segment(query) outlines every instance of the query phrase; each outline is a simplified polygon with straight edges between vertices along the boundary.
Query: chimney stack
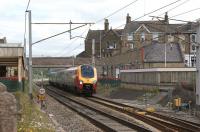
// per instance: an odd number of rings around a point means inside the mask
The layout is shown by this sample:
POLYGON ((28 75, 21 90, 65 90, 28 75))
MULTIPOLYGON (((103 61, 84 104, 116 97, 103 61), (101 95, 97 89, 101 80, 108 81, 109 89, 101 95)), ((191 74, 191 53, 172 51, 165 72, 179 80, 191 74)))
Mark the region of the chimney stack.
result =
POLYGON ((108 19, 105 19, 104 26, 104 30, 107 31, 109 30, 109 24, 108 19))
POLYGON ((131 22, 131 16, 130 18, 129 13, 127 13, 126 21, 126 25, 127 24, 131 22))
POLYGON ((1 38, 3 39, 0 38, 0 44, 3 44, 7 43, 6 37, 1 38))
POLYGON ((168 12, 165 12, 164 22, 167 24, 169 23, 168 14, 168 12))

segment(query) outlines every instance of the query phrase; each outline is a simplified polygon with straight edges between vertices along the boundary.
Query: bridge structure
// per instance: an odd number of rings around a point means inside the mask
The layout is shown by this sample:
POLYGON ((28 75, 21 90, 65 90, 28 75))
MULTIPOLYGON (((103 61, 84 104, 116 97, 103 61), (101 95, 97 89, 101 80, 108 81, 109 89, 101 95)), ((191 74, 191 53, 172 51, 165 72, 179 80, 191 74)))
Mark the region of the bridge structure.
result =
POLYGON ((91 58, 81 58, 65 57, 35 57, 33 58, 32 59, 33 64, 32 67, 35 68, 68 68, 73 66, 77 66, 83 64, 91 64, 91 58))

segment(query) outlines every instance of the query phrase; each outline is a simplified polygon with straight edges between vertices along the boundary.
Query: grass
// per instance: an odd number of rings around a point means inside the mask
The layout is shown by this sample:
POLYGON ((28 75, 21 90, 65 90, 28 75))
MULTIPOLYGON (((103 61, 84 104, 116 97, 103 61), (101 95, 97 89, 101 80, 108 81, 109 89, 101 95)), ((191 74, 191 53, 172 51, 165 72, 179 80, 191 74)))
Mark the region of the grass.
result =
MULTIPOLYGON (((20 114, 21 112, 21 116, 18 120, 18 122, 17 126, 18 132, 55 132, 55 128, 54 128, 52 123, 49 118, 45 113, 40 110, 39 106, 35 104, 32 100, 30 100, 28 95, 25 89, 25 92, 16 92, 15 94, 16 98, 18 98, 20 105, 21 109, 20 114)), ((35 95, 34 93, 33 95, 35 95)))

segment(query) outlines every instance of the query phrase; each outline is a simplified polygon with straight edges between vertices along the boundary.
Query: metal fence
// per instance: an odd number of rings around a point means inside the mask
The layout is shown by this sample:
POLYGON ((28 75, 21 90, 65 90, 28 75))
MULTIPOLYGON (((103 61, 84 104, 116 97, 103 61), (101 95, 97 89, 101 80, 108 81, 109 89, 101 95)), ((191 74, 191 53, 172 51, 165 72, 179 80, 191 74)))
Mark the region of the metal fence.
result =
POLYGON ((98 78, 98 83, 100 83, 102 85, 109 85, 113 87, 119 87, 121 83, 121 80, 117 78, 112 78, 105 77, 101 78, 98 78))
POLYGON ((24 80, 23 78, 22 83, 19 83, 18 78, 16 77, 0 77, 0 82, 4 84, 5 85, 6 85, 8 93, 9 92, 15 92, 23 89, 24 87, 24 80))

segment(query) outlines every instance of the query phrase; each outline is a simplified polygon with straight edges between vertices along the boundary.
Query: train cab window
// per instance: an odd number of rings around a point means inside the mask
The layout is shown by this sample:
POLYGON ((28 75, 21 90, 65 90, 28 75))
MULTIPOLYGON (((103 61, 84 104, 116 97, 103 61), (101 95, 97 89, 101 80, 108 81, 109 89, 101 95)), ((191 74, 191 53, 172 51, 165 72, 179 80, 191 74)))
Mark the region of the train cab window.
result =
POLYGON ((94 76, 94 71, 92 66, 87 65, 83 65, 82 67, 81 65, 81 73, 82 77, 93 78, 94 76))

